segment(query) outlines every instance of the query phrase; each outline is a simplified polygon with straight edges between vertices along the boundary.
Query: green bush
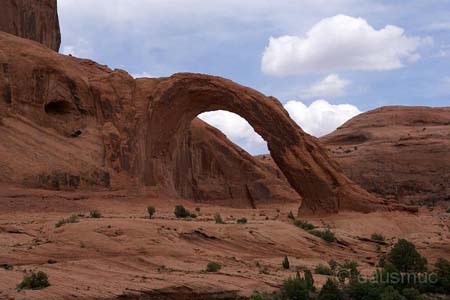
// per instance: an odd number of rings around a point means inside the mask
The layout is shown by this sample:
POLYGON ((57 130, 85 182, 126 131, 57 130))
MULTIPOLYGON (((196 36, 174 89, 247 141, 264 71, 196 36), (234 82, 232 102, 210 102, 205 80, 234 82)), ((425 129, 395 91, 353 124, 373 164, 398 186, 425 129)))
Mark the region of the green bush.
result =
POLYGON ((292 212, 291 210, 288 215, 288 218, 294 220, 295 220, 295 217, 293 213, 292 212))
POLYGON ((447 213, 450 213, 450 206, 447 210, 447 213))
POLYGON ((297 273, 297 276, 294 278, 290 278, 284 281, 283 284, 281 291, 281 299, 286 300, 307 300, 311 299, 309 291, 307 287, 306 281, 297 273))
POLYGON ((182 205, 176 205, 175 208, 174 213, 177 218, 186 218, 190 216, 192 214, 182 205))
POLYGON ((91 211, 90 212, 90 218, 101 218, 102 216, 103 215, 99 212, 101 211, 95 210, 91 211))
POLYGON ((290 268, 290 264, 287 256, 285 256, 283 260, 282 265, 284 269, 288 269, 290 268))
POLYGON ((440 258, 436 261, 434 271, 437 275, 437 282, 434 288, 438 291, 437 292, 445 294, 450 294, 450 263, 447 259, 440 258))
POLYGON ((153 206, 148 206, 147 211, 150 219, 152 219, 154 214, 156 213, 156 208, 153 206))
POLYGON ((29 276, 25 276, 23 280, 17 287, 18 290, 29 289, 36 290, 43 289, 49 286, 50 286, 47 274, 41 271, 37 272, 39 273, 34 273, 34 272, 29 276))
POLYGON ((209 272, 217 272, 222 268, 221 264, 220 264, 216 262, 210 262, 207 264, 206 271, 209 272))
POLYGON ((398 271, 407 273, 410 272, 423 272, 427 270, 427 262, 426 258, 420 255, 417 251, 415 245, 408 241, 403 239, 401 239, 392 249, 388 255, 387 259, 391 263, 398 269, 398 271))
POLYGON ((325 241, 330 243, 336 241, 336 238, 334 233, 328 229, 324 230, 326 231, 312 230, 310 230, 309 233, 321 238, 325 241))
POLYGON ((305 269, 307 270, 304 270, 304 278, 306 285, 306 286, 308 290, 313 292, 315 291, 314 280, 312 273, 309 269, 305 269))
POLYGON ((315 273, 321 275, 326 275, 328 276, 333 275, 333 271, 327 266, 320 264, 316 266, 314 270, 315 273))
POLYGON ((338 284, 335 280, 328 278, 326 282, 323 286, 318 296, 318 300, 342 300, 344 299, 344 295, 342 291, 339 288, 338 284))
POLYGON ((191 213, 190 216, 191 218, 196 219, 197 217, 198 216, 194 213, 191 213))
POLYGON ((220 214, 218 213, 217 212, 214 216, 215 222, 217 224, 224 224, 224 222, 220 214))
POLYGON ((372 233, 371 239, 373 240, 380 241, 384 241, 385 239, 385 238, 382 234, 378 233, 374 233, 373 235, 372 233))
POLYGON ((333 259, 331 259, 328 263, 332 271, 338 270, 337 269, 339 265, 338 262, 333 259))
POLYGON ((317 227, 307 221, 297 220, 295 222, 294 220, 294 225, 305 230, 312 230, 316 228, 317 227))
POLYGON ((247 223, 247 219, 244 217, 245 218, 241 218, 237 220, 237 223, 240 224, 246 224, 247 223))
POLYGON ((55 225, 56 228, 58 228, 66 224, 71 223, 78 223, 79 221, 79 217, 77 215, 73 215, 68 218, 65 218, 58 221, 55 225))
POLYGON ((383 291, 380 296, 380 300, 406 300, 406 298, 399 293, 396 289, 391 286, 387 286, 383 291))

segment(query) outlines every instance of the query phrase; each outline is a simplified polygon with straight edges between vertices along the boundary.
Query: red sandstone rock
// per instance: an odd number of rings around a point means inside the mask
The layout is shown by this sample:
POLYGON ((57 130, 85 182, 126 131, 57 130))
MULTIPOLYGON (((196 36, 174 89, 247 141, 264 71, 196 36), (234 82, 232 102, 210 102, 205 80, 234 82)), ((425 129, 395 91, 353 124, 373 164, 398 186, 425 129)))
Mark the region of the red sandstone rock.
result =
POLYGON ((0 30, 8 33, 39 42, 58 52, 61 42, 61 38, 57 10, 57 0, 0 0, 0 30))
MULTIPOLYGON (((191 122, 199 113, 210 110, 223 109, 237 113, 244 117, 267 142, 273 157, 291 185, 304 198, 300 212, 311 213, 333 213, 341 209, 370 211, 379 206, 381 202, 345 177, 317 140, 303 132, 290 117, 277 100, 223 78, 193 74, 178 74, 168 78, 135 80, 126 72, 119 70, 112 71, 91 61, 59 55, 40 46, 7 34, 0 33, 0 62, 2 69, 0 80, 1 109, 2 123, 16 130, 16 134, 1 134, 9 137, 13 149, 3 147, 3 169, 7 171, 4 180, 15 182, 37 183, 46 186, 76 188, 80 186, 128 187, 133 184, 157 187, 171 195, 196 196, 199 181, 195 184, 186 169, 186 161, 200 158, 182 154, 191 122), (29 134, 19 138, 17 132, 29 134)), ((253 178, 264 178, 270 172, 253 172, 252 176, 241 175, 237 180, 247 177, 248 181, 241 184, 239 195, 248 192, 247 200, 266 193, 267 185, 259 185, 253 178)), ((214 177, 214 171, 203 175, 214 177)), ((252 169, 261 168, 253 164, 252 169)), ((248 172, 248 167, 240 170, 248 172)), ((242 155, 239 160, 246 161, 242 155)))
POLYGON ((328 146, 332 154, 340 164, 347 176, 371 192, 386 198, 392 198, 407 203, 435 202, 441 200, 450 200, 450 107, 437 108, 392 106, 376 109, 360 115, 352 119, 332 133, 320 139, 328 146))

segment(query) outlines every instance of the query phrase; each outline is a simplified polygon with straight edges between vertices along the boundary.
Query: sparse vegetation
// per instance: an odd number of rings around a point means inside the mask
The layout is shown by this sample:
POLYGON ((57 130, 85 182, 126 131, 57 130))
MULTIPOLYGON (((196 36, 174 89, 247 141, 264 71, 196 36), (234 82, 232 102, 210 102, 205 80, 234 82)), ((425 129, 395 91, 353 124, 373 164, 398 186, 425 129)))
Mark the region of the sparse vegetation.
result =
POLYGON ((192 214, 182 205, 176 205, 175 208, 174 213, 177 218, 186 218, 190 216, 192 214))
POLYGON ((147 210, 148 214, 148 218, 151 219, 152 219, 154 214, 156 213, 156 208, 153 206, 148 206, 147 210))
POLYGON ((34 272, 30 275, 29 276, 25 276, 23 280, 17 287, 18 290, 28 289, 35 290, 43 289, 51 285, 49 283, 47 274, 41 271, 37 272, 39 273, 34 273, 34 272))
POLYGON ((313 230, 317 227, 312 224, 306 221, 298 220, 297 219, 294 223, 294 225, 298 227, 308 231, 311 230, 313 230))
POLYGON ((288 218, 292 220, 295 220, 295 216, 294 215, 291 210, 288 215, 288 218))
POLYGON ((285 256, 283 260, 282 265, 284 269, 288 269, 290 268, 290 264, 289 260, 287 256, 285 256))
POLYGON ((93 210, 91 211, 90 212, 90 218, 101 218, 102 216, 101 212, 97 210, 93 210))
POLYGON ((320 264, 315 267, 314 271, 316 274, 329 276, 333 275, 333 272, 331 268, 327 266, 320 264))
POLYGON ((210 262, 207 264, 206 271, 209 272, 217 272, 222 268, 221 264, 220 264, 216 262, 210 262))
POLYGON ((196 207, 195 210, 195 211, 199 213, 201 211, 200 207, 196 207))
POLYGON ((214 216, 215 222, 217 224, 224 224, 224 222, 220 214, 218 213, 217 212, 214 216))
POLYGON ((396 245, 392 249, 387 258, 390 263, 400 272, 422 272, 426 271, 427 260, 417 252, 415 245, 408 241, 401 238, 396 245))
POLYGON ((324 230, 326 231, 312 230, 310 230, 309 233, 321 238, 325 241, 329 243, 337 241, 334 233, 328 229, 324 230))
POLYGON ((426 275, 426 261, 416 250, 413 244, 404 240, 399 240, 386 257, 385 261, 372 278, 365 278, 360 275, 357 261, 346 261, 341 267, 336 261, 329 261, 333 269, 341 268, 335 271, 323 265, 316 266, 315 273, 330 276, 319 292, 315 292, 314 279, 310 271, 305 270, 303 278, 298 271, 296 277, 285 280, 281 289, 272 295, 263 295, 267 298, 262 298, 255 294, 256 299, 301 300, 317 299, 322 300, 420 300, 447 299, 450 294, 450 261, 440 258, 435 264, 433 272, 433 280, 425 280, 421 275, 426 275), (410 278, 412 274, 415 280, 409 281, 403 279, 410 278), (402 260, 398 254, 403 253, 402 260), (335 279, 339 274, 339 282, 335 279), (385 277, 393 275, 397 277, 389 277, 385 277))
POLYGON ((385 239, 385 238, 382 234, 378 233, 374 233, 371 235, 371 239, 377 241, 384 241, 385 239))
POLYGON ((79 221, 79 216, 75 215, 73 215, 68 218, 65 218, 58 221, 55 225, 56 228, 58 228, 66 224, 71 223, 78 223, 79 221))
POLYGON ((247 219, 244 217, 237 220, 238 225, 239 224, 246 224, 247 223, 247 219))
POLYGON ((450 206, 447 210, 447 213, 450 213, 450 206))
POLYGON ((194 213, 191 213, 190 216, 191 218, 196 219, 197 217, 198 216, 194 213))

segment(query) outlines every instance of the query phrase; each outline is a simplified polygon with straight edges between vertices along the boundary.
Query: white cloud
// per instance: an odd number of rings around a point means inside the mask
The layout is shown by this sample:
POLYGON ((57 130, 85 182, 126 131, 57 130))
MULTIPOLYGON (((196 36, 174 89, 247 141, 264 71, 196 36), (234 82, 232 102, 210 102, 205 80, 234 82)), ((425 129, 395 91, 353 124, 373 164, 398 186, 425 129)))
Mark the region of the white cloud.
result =
POLYGON ((318 82, 312 84, 309 88, 305 90, 305 97, 337 97, 345 95, 347 87, 352 83, 348 80, 340 78, 338 74, 330 74, 318 82))
POLYGON ((415 37, 406 36, 403 29, 392 25, 388 25, 376 31, 364 18, 355 18, 344 15, 337 15, 333 17, 323 19, 311 28, 304 37, 287 35, 276 38, 271 37, 268 45, 264 52, 262 60, 262 71, 267 74, 282 76, 312 72, 331 72, 347 70, 389 70, 403 67, 405 62, 416 61, 420 57, 416 51, 420 45, 431 42, 429 38, 422 39, 415 37))
MULTIPOLYGON (((333 105, 325 100, 318 100, 307 106, 299 101, 290 101, 283 106, 289 113, 291 117, 305 132, 318 137, 330 133, 349 119, 361 113, 361 111, 355 106, 348 104, 333 105)), ((248 122, 238 115, 227 111, 214 111, 201 114, 199 118, 223 132, 230 140, 244 148, 249 152, 253 154, 260 154, 268 152, 266 142, 256 133, 248 122)))
POLYGON ((307 106, 300 101, 290 101, 284 105, 285 108, 289 113, 292 119, 306 132, 317 137, 330 133, 345 122, 355 116, 361 113, 361 112, 356 106, 348 104, 343 104, 335 105, 331 104, 325 100, 317 100, 307 106))
POLYGON ((145 72, 141 72, 143 73, 131 74, 130 74, 132 77, 136 79, 137 78, 154 78, 158 76, 150 75, 152 74, 145 72))
POLYGON ((253 154, 267 153, 268 152, 266 143, 254 130, 248 122, 237 114, 226 111, 212 111, 200 114, 199 118, 223 132, 227 137, 229 139, 244 148, 249 152, 253 154))

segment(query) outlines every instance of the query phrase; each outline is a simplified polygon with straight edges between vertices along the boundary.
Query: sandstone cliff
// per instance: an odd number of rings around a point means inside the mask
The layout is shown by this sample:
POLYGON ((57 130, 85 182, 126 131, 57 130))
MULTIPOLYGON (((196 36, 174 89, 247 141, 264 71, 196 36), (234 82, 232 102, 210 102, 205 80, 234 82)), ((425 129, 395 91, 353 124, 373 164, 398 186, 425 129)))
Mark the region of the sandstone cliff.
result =
POLYGON ((57 11, 57 0, 0 0, 0 30, 11 34, 39 42, 58 52, 61 42, 61 37, 57 11))
POLYGON ((228 199, 254 206, 257 202, 278 198, 282 193, 285 199, 296 199, 289 190, 283 191, 283 181, 220 135, 211 131, 205 136, 197 135, 198 139, 187 139, 192 120, 201 112, 219 109, 232 111, 244 117, 267 142, 273 157, 290 184, 303 198, 301 211, 306 213, 335 212, 341 209, 368 211, 384 206, 382 202, 346 178, 316 139, 304 133, 289 116, 277 100, 223 78, 194 74, 177 74, 167 78, 134 80, 126 71, 109 69, 90 61, 57 54, 40 45, 0 32, 0 109, 2 137, 1 159, 2 181, 56 189, 95 188, 153 187, 171 195, 210 201, 228 199))
POLYGON ((381 196, 400 200, 409 203, 434 202, 440 200, 450 200, 450 107, 439 108, 394 106, 379 108, 357 116, 343 125, 334 132, 322 138, 321 141, 326 144, 335 158, 343 169, 347 176, 368 190, 381 196))

